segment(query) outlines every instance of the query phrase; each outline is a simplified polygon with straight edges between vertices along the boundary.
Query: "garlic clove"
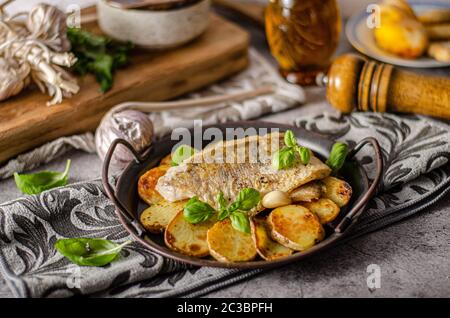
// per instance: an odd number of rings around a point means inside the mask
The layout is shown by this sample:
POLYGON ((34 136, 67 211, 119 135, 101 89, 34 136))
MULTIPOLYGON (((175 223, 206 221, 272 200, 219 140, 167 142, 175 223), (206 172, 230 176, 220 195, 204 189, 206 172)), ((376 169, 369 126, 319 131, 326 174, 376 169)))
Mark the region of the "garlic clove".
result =
POLYGON ((266 208, 275 208, 288 205, 292 203, 291 199, 290 198, 287 193, 279 190, 275 190, 268 193, 263 197, 262 201, 262 205, 266 208))

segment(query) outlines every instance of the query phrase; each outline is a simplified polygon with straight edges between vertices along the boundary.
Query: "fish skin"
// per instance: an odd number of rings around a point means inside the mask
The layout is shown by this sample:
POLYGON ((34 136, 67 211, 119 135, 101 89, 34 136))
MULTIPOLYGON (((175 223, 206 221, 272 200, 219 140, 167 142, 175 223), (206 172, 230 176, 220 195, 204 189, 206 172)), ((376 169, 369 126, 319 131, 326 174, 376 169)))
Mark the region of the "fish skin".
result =
MULTIPOLYGON (((163 177, 159 178, 156 189, 165 199, 171 202, 188 199, 195 196, 214 207, 218 208, 214 198, 221 190, 232 203, 236 198, 242 188, 253 188, 259 191, 263 195, 274 190, 280 190, 287 193, 313 180, 325 178, 331 173, 331 169, 316 157, 312 155, 308 166, 298 163, 294 167, 283 170, 277 170, 271 166, 271 158, 273 153, 284 146, 284 134, 276 132, 262 136, 252 136, 230 141, 222 141, 199 152, 186 160, 178 166, 171 167, 163 177)), ((260 204, 250 211, 250 215, 255 215, 265 208, 260 204)))

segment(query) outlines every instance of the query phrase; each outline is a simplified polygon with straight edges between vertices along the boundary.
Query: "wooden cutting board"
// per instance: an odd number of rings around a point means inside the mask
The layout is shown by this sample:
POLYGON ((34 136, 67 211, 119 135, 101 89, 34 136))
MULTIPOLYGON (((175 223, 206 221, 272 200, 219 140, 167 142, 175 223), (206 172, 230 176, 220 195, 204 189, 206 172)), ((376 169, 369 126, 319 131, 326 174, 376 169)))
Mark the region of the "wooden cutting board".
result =
MULTIPOLYGON (((122 101, 154 101, 167 100, 200 88, 241 71, 248 65, 248 53, 249 37, 246 31, 212 13, 209 28, 201 37, 182 47, 167 51, 153 52, 137 50, 132 56, 130 65, 116 73, 113 88, 105 94, 99 93, 99 86, 91 75, 79 79, 80 92, 76 95, 60 104, 48 107, 46 103, 50 98, 36 89, 29 89, 10 99, 0 103, 0 163, 5 161, 25 151, 62 136, 70 135, 94 130, 108 109, 122 101)), ((97 28, 94 24, 86 28, 97 28)))

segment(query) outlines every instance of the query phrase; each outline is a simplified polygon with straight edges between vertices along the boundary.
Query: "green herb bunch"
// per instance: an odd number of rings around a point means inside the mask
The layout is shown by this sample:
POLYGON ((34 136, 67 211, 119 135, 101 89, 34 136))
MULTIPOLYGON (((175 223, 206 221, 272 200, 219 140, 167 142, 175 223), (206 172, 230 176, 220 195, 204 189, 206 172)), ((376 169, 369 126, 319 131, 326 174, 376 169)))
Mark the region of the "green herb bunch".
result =
POLYGON ((128 56, 130 51, 133 47, 132 43, 121 44, 114 42, 110 38, 96 35, 90 32, 82 30, 78 28, 68 28, 67 35, 71 45, 71 51, 74 53, 78 60, 73 67, 73 70, 80 75, 84 75, 88 73, 94 74, 98 83, 99 83, 101 92, 107 92, 113 86, 113 75, 116 70, 126 65, 129 60, 128 56))
POLYGON ((272 166, 278 170, 282 170, 293 167, 297 163, 299 158, 301 162, 305 165, 309 164, 311 153, 309 149, 305 147, 298 145, 297 141, 294 134, 291 130, 286 130, 284 137, 284 142, 286 146, 280 149, 273 154, 272 159, 272 166))
POLYGON ((216 197, 216 201, 220 210, 217 211, 207 203, 203 202, 196 197, 191 198, 184 207, 184 218, 190 223, 196 224, 206 221, 212 217, 217 213, 217 219, 221 221, 229 217, 232 225, 236 230, 250 234, 250 224, 248 216, 248 212, 260 202, 261 198, 260 192, 252 188, 244 188, 239 192, 235 201, 230 204, 221 191, 216 197))

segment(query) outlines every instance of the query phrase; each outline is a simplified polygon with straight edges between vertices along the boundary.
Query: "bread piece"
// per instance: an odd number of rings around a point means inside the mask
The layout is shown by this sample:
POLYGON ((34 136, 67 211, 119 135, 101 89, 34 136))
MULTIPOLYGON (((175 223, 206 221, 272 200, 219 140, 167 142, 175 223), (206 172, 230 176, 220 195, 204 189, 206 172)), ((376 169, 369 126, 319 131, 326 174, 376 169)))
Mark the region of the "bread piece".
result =
POLYGON ((229 218, 218 222, 207 231, 207 240, 210 253, 214 258, 221 262, 227 262, 225 263, 251 261, 256 257, 257 253, 253 240, 251 235, 237 230, 232 227, 230 219, 229 218))
POLYGON ((379 5, 380 9, 380 25, 373 29, 375 39, 379 47, 390 53, 407 58, 416 58, 423 55, 428 46, 428 37, 424 26, 419 21, 405 1, 385 1, 379 5))
POLYGON ((450 40, 450 23, 446 23, 442 24, 430 25, 426 26, 426 31, 428 36, 431 41, 443 41, 450 40))
POLYGON ((270 228, 266 221, 266 219, 261 217, 254 217, 251 221, 251 226, 252 234, 256 249, 258 253, 263 259, 268 260, 273 260, 291 255, 293 252, 293 250, 280 244, 272 239, 270 233, 270 228))
POLYGON ((401 12, 409 17, 416 19, 417 17, 414 11, 408 3, 407 1, 403 0, 385 0, 382 2, 382 6, 383 5, 393 6, 401 11, 401 12))
POLYGON ((271 230, 271 235, 274 240, 285 246, 298 251, 305 251, 324 239, 325 235, 325 232, 316 215, 306 208, 300 205, 290 205, 274 209, 269 215, 267 220, 271 230))
POLYGON ((428 49, 428 55, 441 62, 450 62, 450 41, 445 41, 447 42, 435 42, 430 45, 428 49))
POLYGON ((425 24, 436 24, 450 22, 450 9, 431 9, 433 10, 429 10, 419 13, 418 16, 419 21, 420 21, 425 24))

